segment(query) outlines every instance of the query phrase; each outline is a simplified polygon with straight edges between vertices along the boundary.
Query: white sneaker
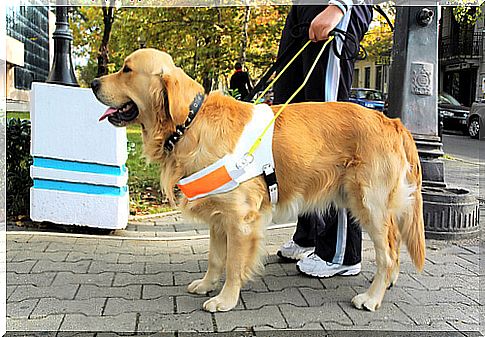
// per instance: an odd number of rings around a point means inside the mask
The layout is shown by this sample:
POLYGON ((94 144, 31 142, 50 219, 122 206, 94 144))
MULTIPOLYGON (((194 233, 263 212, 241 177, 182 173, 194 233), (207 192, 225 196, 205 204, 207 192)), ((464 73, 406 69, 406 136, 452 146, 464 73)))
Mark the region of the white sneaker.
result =
POLYGON ((281 258, 294 261, 302 259, 309 255, 313 253, 315 248, 313 247, 302 247, 297 244, 292 240, 289 240, 288 242, 283 245, 277 253, 277 255, 281 258))
POLYGON ((315 277, 324 278, 335 276, 335 275, 350 276, 359 274, 361 270, 361 262, 354 265, 344 265, 336 264, 329 262, 325 261, 315 254, 311 254, 297 262, 297 270, 306 275, 315 277))

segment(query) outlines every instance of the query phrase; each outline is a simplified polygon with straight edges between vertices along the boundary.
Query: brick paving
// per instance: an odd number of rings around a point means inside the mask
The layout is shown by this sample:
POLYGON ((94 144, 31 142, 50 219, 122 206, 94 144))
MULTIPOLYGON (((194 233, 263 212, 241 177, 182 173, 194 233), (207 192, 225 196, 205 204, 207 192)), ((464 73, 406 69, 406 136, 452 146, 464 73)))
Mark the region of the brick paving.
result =
MULTIPOLYGON (((427 240, 427 259, 424 271, 420 274, 415 271, 406 251, 402 252, 402 270, 397 285, 388 291, 381 308, 373 313, 357 310, 350 305, 351 298, 368 287, 375 270, 374 252, 368 236, 364 237, 362 273, 354 277, 338 277, 321 280, 302 276, 296 270, 294 264, 285 263, 275 256, 278 247, 292 235, 294 228, 272 229, 268 234, 266 272, 244 287, 237 308, 227 313, 208 313, 202 310, 202 304, 209 296, 187 294, 186 288, 191 280, 202 277, 207 265, 208 240, 204 238, 190 240, 168 241, 129 240, 125 238, 103 238, 51 236, 41 232, 7 235, 7 327, 9 335, 76 336, 109 336, 160 333, 164 336, 195 336, 194 332, 203 333, 217 332, 224 336, 321 336, 326 334, 335 336, 478 336, 483 315, 483 299, 480 294, 483 271, 479 238, 457 241, 439 241, 427 240), (102 331, 115 331, 111 335, 102 331)), ((158 226, 158 233, 174 233, 178 235, 197 235, 205 233, 203 228, 188 226, 178 215, 131 224, 144 227, 146 234, 158 226)), ((459 176, 466 176, 468 180, 466 187, 478 194, 478 173, 471 178, 467 173, 478 171, 477 165, 465 166, 452 162, 452 170, 455 184, 460 184, 459 176)))

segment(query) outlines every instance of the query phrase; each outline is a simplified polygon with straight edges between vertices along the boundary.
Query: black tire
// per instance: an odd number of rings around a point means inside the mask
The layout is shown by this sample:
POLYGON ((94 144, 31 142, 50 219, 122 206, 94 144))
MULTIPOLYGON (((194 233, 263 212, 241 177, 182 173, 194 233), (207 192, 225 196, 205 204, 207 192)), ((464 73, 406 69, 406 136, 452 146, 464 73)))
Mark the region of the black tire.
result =
POLYGON ((475 139, 479 139, 480 133, 480 122, 478 117, 472 117, 470 120, 468 127, 468 133, 471 138, 475 139))

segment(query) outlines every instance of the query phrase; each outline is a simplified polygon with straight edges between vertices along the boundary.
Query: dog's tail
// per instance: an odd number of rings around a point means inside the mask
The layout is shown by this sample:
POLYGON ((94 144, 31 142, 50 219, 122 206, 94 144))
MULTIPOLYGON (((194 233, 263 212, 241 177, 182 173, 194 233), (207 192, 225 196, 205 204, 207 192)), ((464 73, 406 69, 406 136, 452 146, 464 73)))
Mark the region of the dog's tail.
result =
POLYGON ((411 207, 405 211, 398 223, 400 232, 413 262, 418 270, 422 271, 425 260, 425 242, 423 212, 423 204, 421 192, 422 184, 422 172, 418 152, 412 136, 409 131, 403 128, 402 133, 403 146, 407 160, 410 166, 406 174, 406 179, 409 184, 415 187, 412 197, 411 207))

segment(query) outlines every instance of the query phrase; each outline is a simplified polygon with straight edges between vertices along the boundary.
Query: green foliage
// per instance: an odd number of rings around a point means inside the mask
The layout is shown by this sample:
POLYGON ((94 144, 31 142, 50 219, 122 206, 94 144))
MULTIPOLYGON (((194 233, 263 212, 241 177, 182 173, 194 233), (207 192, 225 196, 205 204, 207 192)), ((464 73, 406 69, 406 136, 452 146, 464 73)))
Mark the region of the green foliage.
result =
MULTIPOLYGON (((377 61, 381 56, 390 55, 393 43, 393 33, 390 27, 387 23, 384 17, 379 14, 374 16, 374 26, 368 30, 361 44, 366 50, 368 54, 368 59, 372 61, 377 61)), ((386 13, 393 24, 395 20, 395 11, 394 7, 388 5, 381 7, 386 13)))
POLYGON ((453 13, 456 20, 461 26, 473 26, 479 19, 483 17, 483 13, 482 12, 481 7, 467 5, 468 0, 459 0, 461 6, 457 6, 453 7, 453 13))
MULTIPOLYGON (((172 55, 176 64, 208 89, 214 89, 227 86, 227 79, 232 71, 234 62, 240 55, 245 7, 156 7, 146 8, 121 8, 116 10, 109 46, 109 57, 112 71, 120 68, 126 56, 143 45, 165 51, 172 55)), ((252 9, 248 30, 249 41, 246 52, 247 58, 246 66, 253 78, 257 78, 275 59, 279 40, 289 7, 285 6, 265 6, 252 9)), ((100 7, 86 7, 77 8, 71 22, 74 38, 74 52, 77 57, 88 58, 87 65, 78 69, 80 82, 86 87, 96 75, 96 59, 103 31, 102 12, 100 7)))
POLYGON ((7 173, 6 177, 7 185, 6 195, 7 215, 27 215, 29 212, 29 190, 33 183, 30 177, 30 166, 32 163, 32 159, 30 155, 30 139, 31 129, 29 120, 22 120, 18 118, 12 118, 7 120, 6 139, 6 167, 7 173))

